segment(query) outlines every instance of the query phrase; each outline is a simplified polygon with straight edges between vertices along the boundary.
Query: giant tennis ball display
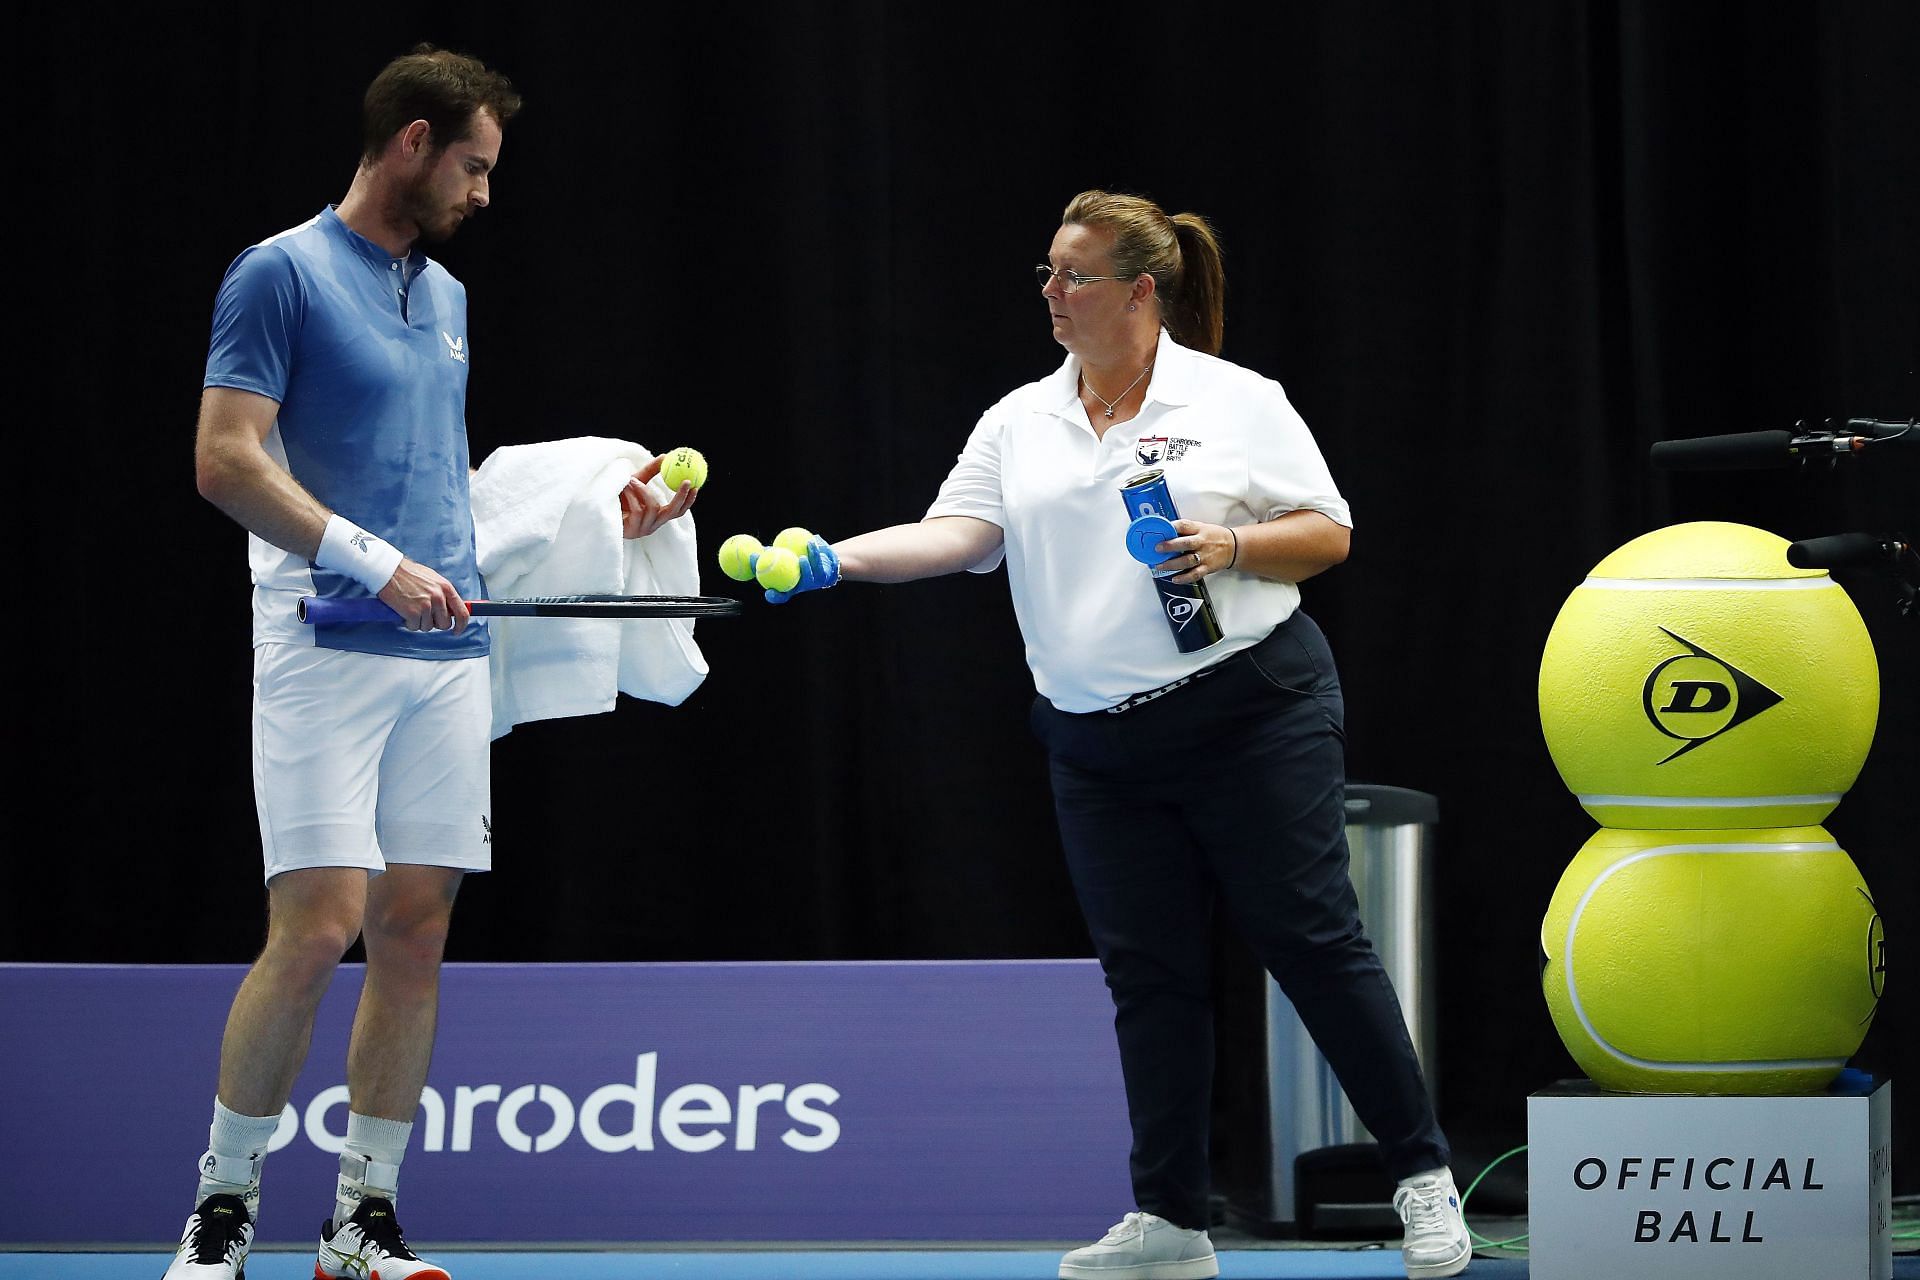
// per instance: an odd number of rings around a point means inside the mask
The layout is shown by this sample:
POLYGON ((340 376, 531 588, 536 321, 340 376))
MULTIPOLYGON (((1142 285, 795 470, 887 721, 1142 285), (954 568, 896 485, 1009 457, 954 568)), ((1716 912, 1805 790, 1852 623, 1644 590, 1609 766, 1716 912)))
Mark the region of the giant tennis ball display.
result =
POLYGON ((1819 1091, 1865 1038, 1884 978, 1884 936, 1870 894, 1851 858, 1818 826, 1768 830, 1600 831, 1585 844, 1560 880, 1542 924, 1543 990, 1557 1029, 1576 1061, 1598 1086, 1621 1092, 1779 1094, 1819 1091))
POLYGON ((1704 522, 1671 526, 1636 538, 1603 559, 1563 605, 1547 641, 1537 685, 1542 726, 1553 761, 1578 801, 1603 826, 1634 828, 1778 827, 1823 821, 1857 777, 1871 742, 1878 711, 1879 681, 1872 645, 1861 617, 1843 590, 1824 571, 1795 569, 1785 561, 1786 540, 1760 529, 1730 523, 1704 522))

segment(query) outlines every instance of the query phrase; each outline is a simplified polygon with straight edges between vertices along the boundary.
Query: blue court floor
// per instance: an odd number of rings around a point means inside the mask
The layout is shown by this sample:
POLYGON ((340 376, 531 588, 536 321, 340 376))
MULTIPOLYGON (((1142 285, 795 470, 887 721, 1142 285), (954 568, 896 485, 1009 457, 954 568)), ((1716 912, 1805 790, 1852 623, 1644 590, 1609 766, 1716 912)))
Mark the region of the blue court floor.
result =
MULTIPOLYGON (((567 1280, 1052 1280, 1057 1274, 1059 1251, 758 1250, 701 1253, 652 1251, 597 1252, 427 1252, 458 1280, 525 1280, 529 1277, 563 1277, 567 1280)), ((1405 1280, 1397 1250, 1339 1251, 1295 1249, 1220 1251, 1222 1280, 1405 1280)), ((0 1253, 0 1280, 159 1280, 170 1258, 165 1253, 0 1253)), ((254 1252, 247 1265, 247 1280, 311 1280, 312 1251, 254 1252)), ((1479 1280, 1526 1280, 1526 1263, 1516 1259, 1476 1259, 1466 1274, 1479 1280)), ((1904 1274, 1896 1267, 1896 1277, 1920 1276, 1920 1268, 1904 1274)))
MULTIPOLYGON (((529 1277, 563 1277, 567 1280, 1055 1280, 1059 1250, 862 1249, 741 1249, 706 1252, 667 1250, 572 1251, 427 1251, 459 1280, 525 1280, 529 1277)), ((1222 1280, 1404 1280, 1397 1249, 1330 1250, 1293 1247, 1219 1251, 1222 1280)), ((0 1280, 159 1280, 171 1258, 165 1252, 0 1252, 0 1280)), ((311 1280, 312 1251, 257 1250, 248 1262, 247 1280, 311 1280)), ((1528 1264, 1523 1258, 1477 1256, 1465 1274, 1475 1280, 1528 1280, 1528 1264)), ((1908 1254, 1893 1258, 1893 1280, 1920 1280, 1920 1255, 1908 1254)))

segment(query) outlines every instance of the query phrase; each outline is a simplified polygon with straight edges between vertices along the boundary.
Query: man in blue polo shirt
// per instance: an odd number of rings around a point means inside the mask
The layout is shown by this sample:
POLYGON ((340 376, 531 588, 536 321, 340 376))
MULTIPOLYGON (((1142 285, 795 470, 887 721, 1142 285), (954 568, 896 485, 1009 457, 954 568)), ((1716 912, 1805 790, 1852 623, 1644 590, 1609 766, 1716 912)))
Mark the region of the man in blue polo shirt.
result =
MULTIPOLYGON (((223 1038, 217 1097, 195 1205, 166 1280, 238 1280, 252 1239, 262 1161, 305 1056, 315 1013, 340 958, 362 936, 368 966, 348 1054, 349 1120, 332 1218, 323 1226, 316 1275, 446 1280, 446 1272, 409 1250, 393 1214, 400 1166, 432 1052, 441 957, 461 876, 490 867, 488 634, 463 601, 484 594, 475 556, 465 412, 469 351, 464 287, 417 246, 444 240, 489 202, 489 179, 519 98, 506 79, 473 59, 423 46, 387 65, 366 92, 362 159, 345 199, 239 255, 218 292, 195 451, 200 493, 247 528, 254 590, 254 777, 270 906, 267 944, 238 991, 223 1038), (298 622, 294 601, 304 595, 380 598, 399 616, 395 622, 314 629, 298 622)), ((646 490, 657 464, 636 475, 621 495, 627 536, 640 536, 687 510, 690 485, 663 503, 646 490)))

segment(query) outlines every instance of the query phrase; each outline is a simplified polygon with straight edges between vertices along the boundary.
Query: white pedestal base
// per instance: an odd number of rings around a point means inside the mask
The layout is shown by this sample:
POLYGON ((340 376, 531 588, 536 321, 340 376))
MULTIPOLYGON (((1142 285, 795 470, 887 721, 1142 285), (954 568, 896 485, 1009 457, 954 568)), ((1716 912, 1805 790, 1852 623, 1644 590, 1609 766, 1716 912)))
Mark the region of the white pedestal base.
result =
POLYGON ((1534 1280, 1588 1280, 1596 1276, 1631 1276, 1641 1280, 1801 1280, 1811 1276, 1884 1280, 1891 1276, 1891 1083, 1849 1076, 1825 1094, 1792 1097, 1626 1095, 1603 1092, 1581 1079, 1535 1093, 1528 1098, 1530 1273, 1534 1280))

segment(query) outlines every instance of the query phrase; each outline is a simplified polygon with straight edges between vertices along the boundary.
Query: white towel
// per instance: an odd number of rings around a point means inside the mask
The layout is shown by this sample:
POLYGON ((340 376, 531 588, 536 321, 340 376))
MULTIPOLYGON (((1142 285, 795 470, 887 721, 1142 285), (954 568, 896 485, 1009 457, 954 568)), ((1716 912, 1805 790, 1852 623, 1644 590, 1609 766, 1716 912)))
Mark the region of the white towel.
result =
MULTIPOLYGON (((600 593, 695 595, 699 589, 695 530, 691 513, 669 522, 644 539, 623 539, 619 491, 655 455, 635 443, 595 436, 496 449, 473 478, 471 489, 479 566, 491 597, 600 593)), ((493 738, 522 722, 610 711, 618 693, 677 706, 699 686, 709 668, 693 640, 693 619, 586 620, 493 618, 487 621, 492 637, 493 738)), ((663 499, 666 487, 656 479, 652 484, 663 499)))

